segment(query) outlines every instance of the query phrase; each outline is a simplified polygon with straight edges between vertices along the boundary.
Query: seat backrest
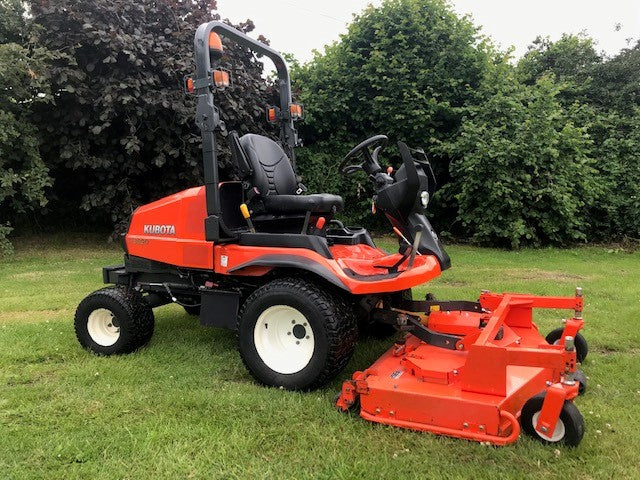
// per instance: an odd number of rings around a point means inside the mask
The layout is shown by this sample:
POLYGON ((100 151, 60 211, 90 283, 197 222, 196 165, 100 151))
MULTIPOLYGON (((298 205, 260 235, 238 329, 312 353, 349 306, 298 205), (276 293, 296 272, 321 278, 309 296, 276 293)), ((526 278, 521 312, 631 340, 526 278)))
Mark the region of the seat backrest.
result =
POLYGON ((252 178, 253 186, 257 188, 261 195, 294 195, 298 187, 296 176, 289 159, 279 144, 267 137, 255 134, 245 134, 239 140, 241 146, 253 171, 252 178))
POLYGON ((243 180, 247 179, 253 175, 253 170, 250 165, 246 154, 241 146, 239 137, 236 131, 234 130, 229 133, 229 144, 231 152, 232 160, 238 172, 240 179, 243 180))

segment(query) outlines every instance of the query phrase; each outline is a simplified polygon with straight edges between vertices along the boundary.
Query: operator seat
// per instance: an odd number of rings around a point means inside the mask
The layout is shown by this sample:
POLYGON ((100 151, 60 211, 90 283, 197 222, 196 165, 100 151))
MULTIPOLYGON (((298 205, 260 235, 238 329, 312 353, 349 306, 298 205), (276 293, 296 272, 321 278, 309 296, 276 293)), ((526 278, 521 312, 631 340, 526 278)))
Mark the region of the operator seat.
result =
POLYGON ((296 193, 301 191, 296 175, 289 159, 279 144, 267 137, 255 134, 246 134, 239 138, 234 130, 230 135, 230 140, 232 155, 238 169, 243 180, 249 182, 254 189, 255 194, 263 203, 265 213, 278 214, 304 214, 308 212, 316 214, 333 214, 343 209, 344 204, 341 196, 330 194, 318 194, 302 195, 296 193))

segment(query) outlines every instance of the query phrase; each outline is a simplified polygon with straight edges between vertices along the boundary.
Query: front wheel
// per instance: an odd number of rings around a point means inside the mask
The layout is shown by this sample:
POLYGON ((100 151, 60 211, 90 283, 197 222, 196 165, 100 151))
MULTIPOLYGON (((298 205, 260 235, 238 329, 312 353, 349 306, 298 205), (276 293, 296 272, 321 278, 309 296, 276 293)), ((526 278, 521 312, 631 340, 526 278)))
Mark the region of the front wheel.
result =
POLYGON ((541 393, 533 397, 526 402, 522 409, 520 420, 521 425, 524 432, 535 439, 543 443, 550 444, 558 443, 572 447, 576 447, 581 441, 584 434, 584 421, 582 416, 577 407, 571 401, 565 401, 562 408, 560 415, 553 432, 549 434, 545 434, 536 430, 536 427, 545 397, 545 393, 541 393))
POLYGON ((319 387, 331 379, 346 365, 354 350, 357 337, 357 324, 354 314, 340 297, 306 280, 299 278, 284 278, 267 283, 251 294, 243 306, 239 316, 237 333, 239 351, 245 365, 254 378, 265 385, 281 387, 292 390, 307 390, 319 387))
POLYGON ((74 325, 77 339, 84 348, 98 354, 107 355, 129 353, 139 348, 147 343, 153 335, 154 327, 154 318, 152 310, 140 293, 132 289, 121 287, 108 287, 92 293, 82 300, 76 311, 74 325))

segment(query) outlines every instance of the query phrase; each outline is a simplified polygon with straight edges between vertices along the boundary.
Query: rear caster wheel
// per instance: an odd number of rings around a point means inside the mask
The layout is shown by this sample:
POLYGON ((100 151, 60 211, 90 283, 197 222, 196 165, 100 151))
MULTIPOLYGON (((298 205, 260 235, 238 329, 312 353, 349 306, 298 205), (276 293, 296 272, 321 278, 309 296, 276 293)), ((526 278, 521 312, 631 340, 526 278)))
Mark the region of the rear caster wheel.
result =
POLYGON ((309 390, 319 387, 331 379, 346 365, 354 350, 357 338, 357 321, 352 311, 339 296, 301 278, 286 278, 275 280, 264 285, 251 294, 244 304, 239 316, 237 332, 239 352, 245 365, 254 378, 265 385, 281 387, 292 390, 309 390))
POLYGON ((587 379, 585 375, 581 370, 577 370, 574 374, 574 379, 579 383, 579 387, 578 391, 579 395, 583 395, 586 392, 587 388, 587 379))
MULTIPOLYGON (((578 362, 582 363, 586 357, 588 353, 588 344, 585 338, 579 333, 575 337, 574 341, 576 350, 576 357, 578 362)), ((551 331, 546 337, 546 340, 548 344, 556 345, 559 344, 564 329, 561 327, 551 331)))
POLYGON ((572 447, 576 447, 580 442, 584 434, 584 421, 581 414, 573 402, 565 401, 555 428, 553 432, 549 436, 535 430, 545 397, 545 393, 541 393, 533 397, 526 402, 522 409, 520 420, 523 431, 530 436, 539 441, 546 444, 563 444, 572 447))
POLYGON ((74 323, 76 335, 79 342, 83 347, 97 354, 107 355, 129 353, 139 348, 147 343, 153 335, 154 327, 154 318, 152 310, 139 292, 123 287, 108 287, 89 294, 79 305, 76 311, 74 323))

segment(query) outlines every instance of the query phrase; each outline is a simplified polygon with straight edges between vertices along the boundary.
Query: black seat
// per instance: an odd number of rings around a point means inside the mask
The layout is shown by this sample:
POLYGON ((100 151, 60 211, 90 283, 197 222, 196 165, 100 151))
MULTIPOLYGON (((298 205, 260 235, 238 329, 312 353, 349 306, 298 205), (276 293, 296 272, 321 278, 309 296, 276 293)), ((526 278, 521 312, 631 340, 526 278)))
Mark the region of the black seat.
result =
POLYGON ((292 214, 309 212, 316 213, 334 213, 343 209, 343 200, 340 196, 331 194, 320 194, 302 195, 296 194, 300 187, 290 161, 279 144, 264 136, 253 134, 246 134, 239 138, 235 132, 231 132, 231 142, 232 152, 240 173, 254 188, 257 194, 264 204, 265 212, 279 214, 292 214))

